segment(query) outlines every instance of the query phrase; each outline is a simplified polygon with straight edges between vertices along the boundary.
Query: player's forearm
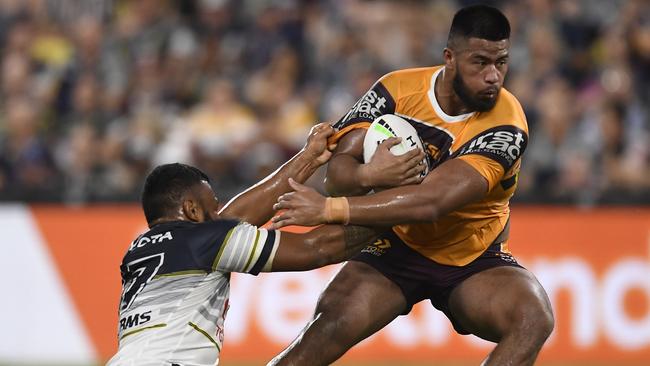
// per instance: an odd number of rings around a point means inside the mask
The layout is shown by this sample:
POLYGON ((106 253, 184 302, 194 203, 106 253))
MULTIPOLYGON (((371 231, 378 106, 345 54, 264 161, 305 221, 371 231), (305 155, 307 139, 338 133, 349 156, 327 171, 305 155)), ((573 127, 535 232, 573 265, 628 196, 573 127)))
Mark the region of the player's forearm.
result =
POLYGON ((487 193, 488 182, 471 166, 459 159, 452 159, 431 172, 421 184, 403 186, 390 189, 371 195, 359 197, 348 197, 350 212, 349 224, 366 225, 391 225, 421 222, 435 222, 439 217, 480 199, 487 193))
POLYGON ((327 176, 325 183, 325 187, 329 194, 336 197, 341 196, 354 196, 366 194, 371 188, 363 169, 363 164, 350 155, 344 154, 340 154, 333 157, 328 165, 327 176))
POLYGON ((355 197, 347 197, 350 210, 350 218, 349 223, 356 225, 376 225, 389 226, 406 223, 431 222, 437 220, 440 215, 440 207, 441 199, 435 194, 423 194, 422 190, 420 186, 413 185, 409 186, 404 186, 382 191, 372 195, 355 197))
POLYGON ((303 150, 274 172, 253 186, 238 195, 229 201, 220 212, 220 216, 224 217, 233 218, 248 222, 254 225, 261 226, 270 220, 274 213, 273 206, 279 196, 291 190, 287 179, 292 178, 296 181, 302 183, 308 179, 320 166, 315 160, 303 150))
POLYGON ((378 237, 379 233, 377 230, 367 227, 350 225, 348 226, 341 226, 325 225, 311 232, 311 237, 306 241, 313 247, 316 252, 316 263, 314 268, 320 267, 331 264, 339 263, 349 259, 355 255, 363 248, 368 245, 378 237))
POLYGON ((287 232, 282 233, 279 248, 268 271, 300 271, 309 270, 344 261, 355 255, 364 247, 376 239, 378 232, 369 228, 356 226, 324 225, 304 234, 298 234, 287 232))

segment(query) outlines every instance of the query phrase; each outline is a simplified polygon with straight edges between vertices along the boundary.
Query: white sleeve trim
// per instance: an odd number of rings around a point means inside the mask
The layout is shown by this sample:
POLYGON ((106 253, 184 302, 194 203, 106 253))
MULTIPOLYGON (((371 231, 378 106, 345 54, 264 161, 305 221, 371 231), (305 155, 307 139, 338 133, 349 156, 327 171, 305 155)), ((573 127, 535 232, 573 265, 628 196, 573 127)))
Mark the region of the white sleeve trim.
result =
POLYGON ((270 257, 266 262, 263 271, 271 263, 279 242, 279 232, 275 231, 275 239, 273 243, 267 243, 269 236, 269 231, 243 222, 233 228, 228 240, 223 245, 223 250, 216 266, 216 270, 224 272, 259 272, 260 266, 256 266, 266 246, 266 254, 269 250, 268 245, 272 245, 270 257))
POLYGON ((280 239, 281 233, 279 230, 275 230, 275 242, 274 242, 272 251, 266 263, 262 269, 261 272, 271 272, 272 270, 272 266, 276 252, 279 246, 280 239))

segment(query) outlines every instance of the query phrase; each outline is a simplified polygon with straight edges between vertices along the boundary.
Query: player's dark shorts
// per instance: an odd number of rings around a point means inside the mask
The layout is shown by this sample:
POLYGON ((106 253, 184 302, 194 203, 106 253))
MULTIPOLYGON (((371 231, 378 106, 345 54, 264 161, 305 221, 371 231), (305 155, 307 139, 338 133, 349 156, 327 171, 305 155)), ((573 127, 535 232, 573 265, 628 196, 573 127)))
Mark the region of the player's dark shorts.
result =
POLYGON ((461 334, 469 334, 455 320, 450 312, 448 304, 450 295, 454 288, 472 275, 491 268, 502 266, 513 266, 522 268, 510 254, 502 252, 500 243, 491 245, 484 253, 472 262, 463 267, 440 264, 424 256, 406 245, 394 232, 390 231, 382 236, 377 242, 363 249, 361 253, 351 259, 369 264, 400 287, 407 301, 407 308, 403 314, 409 314, 413 305, 428 298, 434 307, 442 312, 449 318, 457 332, 461 334))

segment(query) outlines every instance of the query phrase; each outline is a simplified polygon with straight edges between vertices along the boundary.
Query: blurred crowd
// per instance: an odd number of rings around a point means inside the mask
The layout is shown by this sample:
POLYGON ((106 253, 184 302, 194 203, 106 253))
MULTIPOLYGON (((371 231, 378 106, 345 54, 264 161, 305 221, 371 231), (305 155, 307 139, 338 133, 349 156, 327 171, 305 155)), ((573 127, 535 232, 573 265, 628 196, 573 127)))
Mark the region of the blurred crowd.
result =
MULTIPOLYGON (((75 204, 100 201, 137 200, 144 175, 155 165, 176 160, 197 165, 212 177, 217 191, 225 199, 272 171, 303 146, 309 128, 318 121, 336 121, 379 76, 395 69, 440 64, 453 12, 473 1, 249 0, 0 0, 0 200, 53 201, 75 204)), ((513 27, 510 70, 505 86, 519 98, 528 116, 531 137, 519 182, 517 201, 580 204, 650 204, 650 3, 646 1, 599 0, 595 1, 524 0, 520 1, 483 1, 504 10, 513 27)))

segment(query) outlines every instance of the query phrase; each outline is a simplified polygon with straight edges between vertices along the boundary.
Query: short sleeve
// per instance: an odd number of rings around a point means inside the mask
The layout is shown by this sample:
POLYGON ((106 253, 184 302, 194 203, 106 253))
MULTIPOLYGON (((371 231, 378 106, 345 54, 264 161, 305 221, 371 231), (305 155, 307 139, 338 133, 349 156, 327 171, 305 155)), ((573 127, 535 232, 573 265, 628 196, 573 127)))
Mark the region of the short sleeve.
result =
POLYGON ((490 158, 479 155, 465 155, 458 158, 462 160, 467 163, 471 166, 476 170, 487 180, 488 184, 488 191, 492 190, 501 180, 505 172, 501 164, 490 158))
POLYGON ((484 131, 473 138, 466 143, 453 154, 451 158, 460 158, 476 169, 488 181, 490 190, 501 180, 506 172, 510 170, 522 156, 527 146, 528 137, 525 131, 513 125, 502 125, 484 131))
POLYGON ((272 258, 277 248, 280 237, 280 232, 261 228, 242 222, 229 230, 214 260, 212 267, 212 271, 235 272, 243 272, 257 275, 267 264, 272 258))
POLYGON ((396 103, 398 91, 392 74, 387 74, 378 80, 352 107, 343 117, 333 124, 336 132, 333 136, 329 138, 329 144, 335 144, 343 136, 347 133, 355 129, 362 128, 368 128, 371 122, 381 115, 394 113, 396 109, 396 103))
POLYGON ((279 241, 279 232, 266 230, 237 220, 216 220, 193 225, 188 230, 188 238, 185 242, 192 254, 194 262, 202 269, 208 272, 216 271, 229 272, 245 272, 253 274, 258 274, 272 257, 279 241))

